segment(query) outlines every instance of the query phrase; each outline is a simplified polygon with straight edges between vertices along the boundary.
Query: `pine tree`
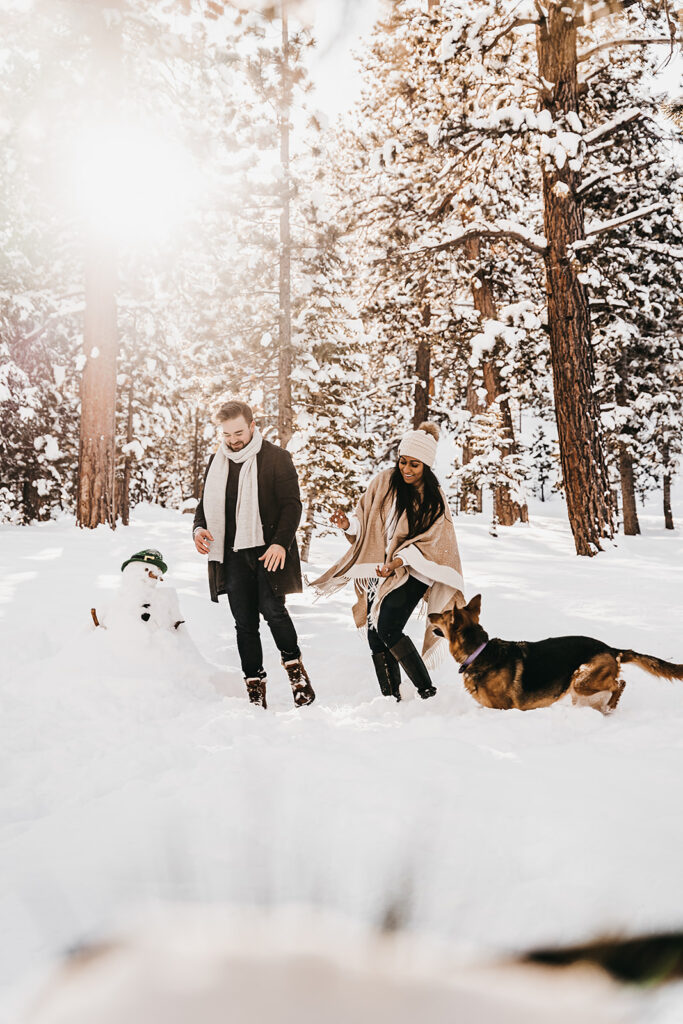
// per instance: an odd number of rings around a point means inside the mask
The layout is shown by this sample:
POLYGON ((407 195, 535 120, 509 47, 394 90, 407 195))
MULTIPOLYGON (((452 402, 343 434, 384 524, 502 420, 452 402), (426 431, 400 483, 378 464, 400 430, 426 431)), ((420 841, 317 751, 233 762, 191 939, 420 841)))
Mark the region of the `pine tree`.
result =
POLYGON ((251 14, 237 19, 243 35, 237 39, 233 66, 241 81, 244 100, 232 126, 237 151, 244 156, 238 193, 250 197, 236 212, 239 236, 238 290, 251 301, 251 308, 242 307, 240 350, 235 367, 244 397, 252 401, 267 431, 276 432, 281 444, 290 446, 299 469, 307 517, 304 539, 310 538, 312 526, 332 504, 353 501, 360 490, 360 472, 369 446, 357 413, 363 392, 362 361, 363 338, 352 306, 348 303, 339 247, 339 233, 326 210, 333 203, 325 173, 325 140, 320 119, 310 105, 310 85, 306 64, 313 42, 309 33, 294 24, 251 14))
POLYGON ((584 266, 583 277, 592 295, 598 371, 610 455, 620 482, 624 533, 636 536, 640 531, 636 506, 636 493, 652 486, 665 460, 665 451, 678 451, 680 444, 669 424, 680 420, 683 396, 681 353, 681 314, 677 298, 678 267, 683 249, 683 229, 675 211, 683 190, 673 157, 672 142, 657 117, 657 100, 644 86, 654 58, 642 52, 627 54, 615 52, 608 67, 589 68, 587 93, 584 104, 587 125, 613 122, 613 131, 601 137, 600 150, 588 156, 584 196, 590 216, 588 242, 577 253, 584 266), (591 225, 601 226, 607 221, 617 225, 596 244, 591 244, 591 225), (645 219, 638 212, 649 211, 645 219))
POLYGON ((0 518, 27 523, 73 507, 75 477, 78 376, 75 360, 84 298, 73 286, 74 261, 64 246, 59 223, 45 201, 44 154, 36 149, 36 141, 43 143, 45 126, 34 101, 42 88, 53 85, 49 71, 37 64, 31 24, 26 12, 7 10, 0 17, 0 27, 7 42, 0 79, 0 103, 7 119, 0 146, 0 174, 4 184, 0 200, 0 362, 0 460, 4 471, 0 489, 0 518))
POLYGON ((539 425, 535 430, 529 452, 533 468, 533 472, 537 482, 536 492, 543 503, 546 499, 546 485, 553 480, 553 476, 559 469, 558 452, 548 439, 546 431, 539 425))
MULTIPOLYGON (((517 453, 510 403, 517 398, 513 393, 512 354, 500 343, 473 369, 470 358, 472 341, 488 320, 497 320, 497 306, 519 301, 529 293, 529 267, 510 258, 503 269, 488 240, 469 236, 461 250, 442 243, 457 225, 470 224, 491 212, 515 191, 519 210, 523 208, 526 179, 509 171, 514 164, 501 160, 501 142, 507 130, 500 128, 485 153, 479 145, 471 159, 469 141, 461 138, 461 128, 477 91, 477 61, 468 50, 457 62, 442 44, 447 31, 447 5, 434 4, 419 12, 412 3, 402 2, 378 25, 369 53, 363 56, 368 82, 355 127, 340 136, 340 179, 350 183, 354 201, 348 213, 358 248, 366 251, 362 278, 367 278, 365 318, 377 337, 377 376, 390 376, 390 397, 377 420, 392 423, 397 395, 407 403, 409 391, 414 390, 414 424, 423 419, 429 408, 456 427, 466 463, 473 453, 467 433, 479 413, 495 405, 498 412, 490 421, 499 423, 509 446, 497 445, 501 461, 517 453), (454 406, 468 408, 468 418, 451 411, 454 406)), ((492 485, 499 520, 507 524, 526 517, 526 508, 511 499, 507 469, 501 465, 498 484, 492 484, 489 470, 485 482, 492 485)), ((461 507, 479 507, 482 483, 470 472, 461 507)), ((402 421, 391 428, 396 434, 408 424, 402 421)))
POLYGON ((472 238, 507 239, 543 256, 548 300, 548 324, 554 381, 554 394, 566 497, 577 553, 590 555, 601 548, 601 538, 612 535, 612 506, 595 397, 595 381, 587 291, 572 253, 585 236, 581 170, 587 141, 595 141, 609 125, 595 130, 593 139, 585 139, 579 112, 579 41, 619 8, 617 4, 567 3, 560 0, 543 0, 531 8, 509 12, 504 4, 471 4, 450 0, 443 6, 453 24, 443 43, 447 60, 469 59, 473 73, 480 71, 481 90, 473 104, 474 112, 464 118, 471 145, 477 151, 505 127, 522 163, 538 158, 543 196, 543 236, 532 234, 516 217, 481 223, 454 231, 451 239, 438 244, 453 247, 466 245, 472 238), (497 104, 494 97, 486 97, 485 78, 502 66, 516 93, 513 105, 497 104), (531 26, 535 29, 535 56, 532 62, 523 38, 531 26), (537 75, 536 82, 527 74, 530 62, 537 75))

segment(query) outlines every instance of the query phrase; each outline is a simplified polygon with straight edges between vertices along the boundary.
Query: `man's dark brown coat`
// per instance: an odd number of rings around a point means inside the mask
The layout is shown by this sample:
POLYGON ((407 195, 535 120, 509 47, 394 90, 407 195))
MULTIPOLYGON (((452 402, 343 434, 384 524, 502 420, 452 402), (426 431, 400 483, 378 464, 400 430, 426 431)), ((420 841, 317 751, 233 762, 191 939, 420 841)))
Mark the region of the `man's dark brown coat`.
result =
MULTIPOLYGON (((285 548, 287 554, 284 567, 268 574, 274 592, 283 595, 302 592, 302 577, 296 534, 301 518, 302 508, 297 475, 290 454, 285 450, 264 439, 257 460, 258 498, 265 545, 278 544, 285 548)), ((218 601, 218 595, 226 593, 223 562, 208 561, 210 597, 212 601, 218 601)), ((194 517, 193 532, 198 527, 207 528, 202 499, 200 500, 194 517)), ((212 456, 207 466, 204 481, 212 460, 212 456)))

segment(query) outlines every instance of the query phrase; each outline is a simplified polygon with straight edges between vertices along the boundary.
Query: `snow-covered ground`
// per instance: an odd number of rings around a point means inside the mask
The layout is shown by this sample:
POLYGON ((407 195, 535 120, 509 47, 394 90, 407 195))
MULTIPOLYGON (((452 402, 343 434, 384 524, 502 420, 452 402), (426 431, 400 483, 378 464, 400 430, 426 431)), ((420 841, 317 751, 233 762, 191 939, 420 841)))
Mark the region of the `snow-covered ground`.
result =
MULTIPOLYGON (((249 706, 244 695, 229 610, 208 600, 204 561, 193 549, 189 516, 149 507, 138 509, 129 529, 78 531, 69 519, 25 528, 0 526, 0 625, 2 730, 0 737, 0 984, 9 992, 19 979, 84 937, 101 934, 127 910, 175 900, 266 905, 305 902, 375 925, 387 919, 451 943, 466 954, 526 950, 533 946, 683 927, 683 685, 652 678, 627 665, 627 689, 614 716, 563 705, 524 713, 481 709, 466 695, 451 660, 436 672, 437 698, 413 700, 407 680, 400 706, 379 696, 365 640, 352 627, 349 592, 315 605, 309 592, 289 600, 318 700, 311 708, 294 709, 286 678, 266 629, 269 711, 249 706), (93 627, 89 608, 104 606, 120 582, 119 566, 133 551, 159 547, 170 566, 166 584, 177 588, 186 625, 178 633, 150 632, 143 624, 128 637, 93 627)), ((597 559, 577 559, 560 503, 533 506, 531 523, 490 536, 484 516, 456 519, 468 595, 483 592, 482 622, 492 635, 531 640, 566 633, 583 633, 682 663, 683 532, 665 533, 658 508, 641 518, 644 536, 622 539, 597 559)), ((347 542, 337 536, 313 540, 311 576, 334 560, 347 542)), ((419 642, 423 624, 414 617, 409 630, 419 642)))

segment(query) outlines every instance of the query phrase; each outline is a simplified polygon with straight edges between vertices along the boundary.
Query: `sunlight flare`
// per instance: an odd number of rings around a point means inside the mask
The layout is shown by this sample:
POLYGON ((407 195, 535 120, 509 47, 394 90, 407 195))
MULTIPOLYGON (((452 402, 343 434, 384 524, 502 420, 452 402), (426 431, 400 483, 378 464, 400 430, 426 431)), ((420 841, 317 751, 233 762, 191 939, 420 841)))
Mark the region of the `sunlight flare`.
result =
POLYGON ((113 241, 137 246, 162 241, 180 225, 190 212, 199 189, 199 170, 190 152, 154 126, 120 122, 92 125, 76 139, 69 154, 66 184, 69 201, 76 213, 85 219, 90 228, 113 241))

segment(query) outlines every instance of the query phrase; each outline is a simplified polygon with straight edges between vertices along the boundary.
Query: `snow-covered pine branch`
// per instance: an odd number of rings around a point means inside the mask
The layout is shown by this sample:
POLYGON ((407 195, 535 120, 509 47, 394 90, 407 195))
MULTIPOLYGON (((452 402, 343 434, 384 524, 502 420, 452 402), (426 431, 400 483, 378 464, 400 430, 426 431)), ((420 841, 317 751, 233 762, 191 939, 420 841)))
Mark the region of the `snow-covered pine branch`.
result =
POLYGON ((537 26, 541 23, 541 18, 524 17, 526 18, 516 18, 510 23, 502 29, 488 42, 483 45, 482 52, 485 54, 492 50, 496 45, 502 39, 518 28, 526 26, 537 26))
POLYGON ((683 260, 683 247, 668 245, 652 241, 642 241, 632 247, 656 253, 662 256, 676 260, 683 260))
POLYGON ((596 45, 588 50, 578 55, 578 63, 584 62, 600 51, 625 46, 631 46, 658 45, 665 44, 673 47, 674 40, 670 37, 640 37, 638 38, 622 38, 614 40, 608 40, 596 45))
POLYGON ((629 107, 608 121, 592 130, 584 135, 584 142, 589 145, 599 140, 630 123, 639 119, 644 116, 642 110, 637 107, 629 107))
POLYGON ((472 240, 490 240, 507 239, 518 242, 535 253, 542 255, 547 251, 547 243, 545 238, 530 231, 520 224, 506 221, 501 221, 500 225, 491 225, 484 223, 474 223, 464 228, 450 238, 435 245, 423 244, 419 242, 411 249, 411 255, 420 255, 445 251, 463 245, 472 240))
POLYGON ((663 202, 658 202, 640 208, 625 215, 602 222, 596 220, 586 225, 585 235, 587 239, 614 229, 635 220, 640 219, 659 209, 664 209, 667 205, 663 202))
POLYGON ((576 25, 581 26, 592 26, 598 21, 606 17, 620 13, 636 4, 640 0, 606 0, 606 2, 594 9, 590 3, 581 3, 577 4, 577 8, 582 6, 582 11, 578 11, 574 20, 576 25))

